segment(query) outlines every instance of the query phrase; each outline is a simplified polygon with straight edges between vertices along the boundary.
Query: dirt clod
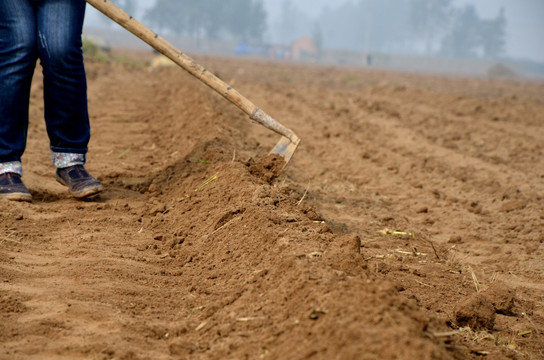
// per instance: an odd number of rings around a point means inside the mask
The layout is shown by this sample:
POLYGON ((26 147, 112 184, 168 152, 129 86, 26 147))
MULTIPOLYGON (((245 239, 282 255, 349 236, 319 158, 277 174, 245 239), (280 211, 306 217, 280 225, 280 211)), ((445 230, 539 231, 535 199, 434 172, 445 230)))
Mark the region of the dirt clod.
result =
POLYGON ((269 183, 280 174, 285 165, 285 161, 280 155, 270 154, 251 162, 249 166, 252 174, 261 178, 265 181, 269 183))
POLYGON ((516 294, 515 290, 508 287, 504 284, 500 282, 493 282, 489 287, 482 291, 482 295, 492 304, 495 310, 498 314, 507 315, 514 315, 514 311, 515 305, 516 294))
POLYGON ((458 326, 462 327, 467 326, 474 330, 492 330, 495 324, 495 309, 490 301, 485 297, 481 295, 474 295, 458 304, 455 309, 455 319, 458 326))

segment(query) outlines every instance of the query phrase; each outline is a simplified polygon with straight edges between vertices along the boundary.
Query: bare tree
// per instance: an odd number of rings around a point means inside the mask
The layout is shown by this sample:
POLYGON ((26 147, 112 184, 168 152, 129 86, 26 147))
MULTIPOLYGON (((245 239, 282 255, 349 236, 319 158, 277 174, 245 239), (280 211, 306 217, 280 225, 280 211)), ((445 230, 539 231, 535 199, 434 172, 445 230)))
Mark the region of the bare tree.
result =
POLYGON ((413 31, 416 36, 422 38, 425 44, 425 50, 427 54, 431 54, 433 49, 433 44, 447 32, 450 17, 452 13, 451 6, 451 0, 410 0, 411 4, 411 22, 413 31))
POLYGON ((483 56, 489 58, 496 58, 503 54, 506 41, 505 41, 507 21, 505 15, 504 8, 501 8, 497 17, 497 18, 489 20, 483 20, 481 25, 482 29, 481 31, 483 40, 483 56))

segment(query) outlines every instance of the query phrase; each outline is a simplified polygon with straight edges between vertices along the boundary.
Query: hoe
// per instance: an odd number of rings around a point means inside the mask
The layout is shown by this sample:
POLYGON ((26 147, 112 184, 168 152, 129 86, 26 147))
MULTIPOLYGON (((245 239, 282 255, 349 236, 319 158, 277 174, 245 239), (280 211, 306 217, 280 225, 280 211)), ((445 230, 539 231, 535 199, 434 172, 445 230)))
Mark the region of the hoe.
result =
POLYGON ((171 44, 108 0, 85 0, 91 5, 99 11, 164 55, 185 70, 231 102, 248 115, 251 119, 282 136, 270 153, 278 155, 282 157, 287 165, 300 142, 300 140, 295 133, 278 122, 242 95, 237 91, 200 65, 191 58, 176 48, 171 44))

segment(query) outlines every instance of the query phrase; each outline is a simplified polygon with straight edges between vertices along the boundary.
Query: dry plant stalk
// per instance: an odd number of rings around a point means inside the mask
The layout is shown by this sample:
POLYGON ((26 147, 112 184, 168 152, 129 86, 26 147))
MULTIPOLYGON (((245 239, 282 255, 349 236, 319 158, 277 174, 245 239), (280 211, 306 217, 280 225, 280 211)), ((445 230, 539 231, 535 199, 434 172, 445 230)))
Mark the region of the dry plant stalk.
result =
POLYGON ((472 267, 469 266, 468 268, 471 274, 476 291, 479 295, 480 291, 480 286, 478 280, 474 271, 472 268, 472 267))
POLYGON ((309 182, 304 193, 302 197, 297 204, 297 206, 300 206, 303 201, 305 198, 309 190, 310 184, 309 182))
POLYGON ((194 191, 197 192, 203 189, 208 185, 214 181, 217 180, 218 176, 218 174, 216 174, 212 176, 212 177, 205 181, 200 185, 196 188, 195 189, 194 191))

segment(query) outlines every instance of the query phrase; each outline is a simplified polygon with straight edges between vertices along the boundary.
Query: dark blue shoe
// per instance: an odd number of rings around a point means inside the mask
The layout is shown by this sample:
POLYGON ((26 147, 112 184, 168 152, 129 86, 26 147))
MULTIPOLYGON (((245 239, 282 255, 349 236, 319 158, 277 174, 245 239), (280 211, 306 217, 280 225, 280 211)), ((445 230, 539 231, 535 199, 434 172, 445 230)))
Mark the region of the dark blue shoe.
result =
POLYGON ((32 197, 28 190, 22 181, 20 175, 13 173, 5 173, 0 175, 0 199, 5 199, 15 201, 25 201, 29 202, 32 201, 32 197))
POLYGON ((69 191, 75 197, 80 199, 95 195, 102 191, 102 186, 100 181, 90 175, 82 165, 77 165, 66 168, 57 169, 56 176, 58 182, 68 187, 69 191))

